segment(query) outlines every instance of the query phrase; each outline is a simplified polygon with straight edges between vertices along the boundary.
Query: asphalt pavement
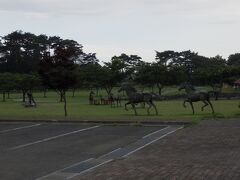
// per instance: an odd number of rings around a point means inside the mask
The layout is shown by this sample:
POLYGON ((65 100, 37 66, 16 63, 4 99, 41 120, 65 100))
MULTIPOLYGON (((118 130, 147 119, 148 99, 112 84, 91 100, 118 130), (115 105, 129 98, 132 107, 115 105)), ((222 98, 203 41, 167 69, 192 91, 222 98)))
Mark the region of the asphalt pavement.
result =
POLYGON ((175 131, 182 126, 145 126, 96 124, 68 123, 31 123, 9 122, 0 122, 0 178, 6 180, 14 180, 53 179, 69 179, 84 172, 114 160, 114 158, 118 158, 130 155, 136 151, 140 150, 149 144, 153 143, 166 135, 175 131))

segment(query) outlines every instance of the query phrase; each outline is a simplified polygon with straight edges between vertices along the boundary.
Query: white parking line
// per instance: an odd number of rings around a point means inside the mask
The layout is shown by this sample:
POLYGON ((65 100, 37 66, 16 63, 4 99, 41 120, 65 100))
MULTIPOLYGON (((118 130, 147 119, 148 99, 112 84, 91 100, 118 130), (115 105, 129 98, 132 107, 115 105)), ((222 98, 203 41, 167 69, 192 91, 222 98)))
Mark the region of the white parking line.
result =
POLYGON ((18 130, 23 129, 31 128, 34 127, 42 125, 40 124, 35 124, 33 125, 25 126, 11 129, 4 130, 0 131, 0 133, 4 133, 18 130))
POLYGON ((164 128, 149 134, 143 137, 144 138, 146 138, 152 135, 164 130, 170 127, 168 126, 164 128))
POLYGON ((92 158, 85 161, 80 162, 65 168, 61 170, 58 170, 50 174, 40 178, 37 179, 40 180, 61 179, 71 179, 81 175, 85 173, 95 169, 114 160, 118 158, 126 157, 136 152, 153 143, 171 134, 180 129, 185 128, 182 126, 169 126, 149 134, 145 136, 138 141, 134 143, 136 147, 135 146, 133 150, 132 148, 132 144, 127 145, 126 147, 118 148, 101 156, 97 158, 92 158), (160 135, 151 137, 149 136, 154 135, 158 133, 159 132, 161 132, 158 134, 160 135), (112 154, 115 156, 110 156, 112 154), (150 137, 149 140, 147 137, 150 137), (148 139, 143 139, 146 138, 148 139))
POLYGON ((156 139, 155 139, 152 141, 134 150, 128 153, 121 157, 126 157, 138 151, 151 144, 159 140, 160 139, 164 138, 165 137, 170 134, 171 134, 180 129, 184 128, 185 127, 180 127, 163 135, 156 139))
POLYGON ((76 163, 70 166, 56 171, 41 177, 36 179, 37 180, 45 179, 46 178, 50 177, 50 176, 55 174, 66 169, 76 166, 89 161, 93 159, 94 158, 89 158, 89 159, 76 163))
POLYGON ((69 135, 74 134, 85 131, 92 129, 94 129, 99 127, 101 126, 95 126, 87 128, 74 131, 68 133, 62 134, 55 136, 43 139, 33 142, 21 145, 11 148, 10 149, 10 150, 14 150, 22 148, 33 145, 44 142, 56 139, 62 137, 69 135))
POLYGON ((99 157, 102 158, 103 158, 110 154, 115 152, 121 149, 122 148, 118 148, 108 153, 101 156, 99 157))
POLYGON ((74 177, 78 176, 82 174, 90 171, 98 167, 108 163, 114 160, 112 159, 108 159, 110 160, 107 160, 99 164, 85 170, 79 173, 75 173, 75 174, 66 178, 67 179, 72 179, 74 177))

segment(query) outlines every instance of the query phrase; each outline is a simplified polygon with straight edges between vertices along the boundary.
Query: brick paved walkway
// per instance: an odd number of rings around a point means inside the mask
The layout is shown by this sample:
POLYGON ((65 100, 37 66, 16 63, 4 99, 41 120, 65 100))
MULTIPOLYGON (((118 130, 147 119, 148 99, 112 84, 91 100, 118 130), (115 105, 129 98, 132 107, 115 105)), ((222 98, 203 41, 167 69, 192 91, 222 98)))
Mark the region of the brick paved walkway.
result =
POLYGON ((228 180, 232 179, 236 180, 240 180, 240 120, 221 120, 217 121, 211 120, 204 121, 198 125, 190 128, 186 128, 164 138, 125 159, 120 159, 100 167, 90 172, 84 174, 78 177, 74 180, 85 179, 87 180, 92 179, 98 180, 103 179, 139 179, 174 180, 228 180))

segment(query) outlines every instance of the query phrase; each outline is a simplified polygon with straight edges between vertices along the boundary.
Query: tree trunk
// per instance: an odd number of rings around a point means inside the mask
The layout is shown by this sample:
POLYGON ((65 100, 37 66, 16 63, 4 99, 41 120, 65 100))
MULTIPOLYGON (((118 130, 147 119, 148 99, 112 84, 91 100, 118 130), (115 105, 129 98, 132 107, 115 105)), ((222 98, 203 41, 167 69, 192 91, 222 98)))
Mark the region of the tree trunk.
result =
POLYGON ((96 96, 98 96, 99 92, 99 88, 97 86, 96 88, 96 96))
POLYGON ((111 91, 112 91, 112 87, 105 87, 105 89, 108 95, 110 95, 111 91))
POLYGON ((3 97, 2 101, 5 102, 6 101, 5 98, 5 92, 3 92, 3 97))
POLYGON ((158 83, 157 85, 158 89, 158 92, 161 97, 161 95, 163 87, 163 85, 158 83))
POLYGON ((25 104, 26 100, 26 91, 24 90, 22 91, 23 95, 23 101, 25 104))
POLYGON ((10 91, 8 91, 7 94, 7 99, 10 99, 10 91))
POLYGON ((42 97, 47 98, 46 93, 46 91, 48 90, 44 89, 44 96, 42 97))
POLYGON ((72 97, 75 97, 75 87, 72 91, 72 97))
POLYGON ((60 102, 63 102, 63 92, 60 92, 60 102))
POLYGON ((67 116, 67 105, 66 96, 66 92, 64 91, 63 90, 62 95, 64 103, 64 107, 65 117, 67 116))

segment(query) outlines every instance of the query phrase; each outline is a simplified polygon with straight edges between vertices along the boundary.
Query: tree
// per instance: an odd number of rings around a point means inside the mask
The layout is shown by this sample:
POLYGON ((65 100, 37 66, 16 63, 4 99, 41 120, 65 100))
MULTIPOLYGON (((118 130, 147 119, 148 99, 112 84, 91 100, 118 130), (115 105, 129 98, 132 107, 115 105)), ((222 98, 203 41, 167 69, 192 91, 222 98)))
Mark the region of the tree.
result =
POLYGON ((172 71, 170 74, 170 69, 165 66, 165 65, 159 63, 153 62, 155 63, 147 63, 143 65, 139 68, 136 74, 135 81, 136 82, 139 84, 152 87, 152 91, 153 91, 153 87, 156 85, 158 89, 158 94, 161 95, 162 93, 162 89, 163 89, 165 85, 169 85, 171 83, 172 71))
POLYGON ((121 83, 124 78, 126 77, 125 74, 124 69, 125 65, 123 61, 120 59, 116 58, 112 58, 110 62, 103 63, 105 64, 101 69, 101 77, 102 85, 108 94, 108 96, 111 92, 114 86, 121 83))
POLYGON ((41 35, 37 36, 31 33, 25 33, 21 31, 15 31, 3 37, 2 38, 2 46, 3 48, 0 47, 0 51, 3 50, 1 57, 0 55, 1 61, 0 68, 1 72, 22 73, 26 73, 37 72, 38 70, 40 60, 42 59, 44 54, 46 54, 48 50, 50 51, 48 44, 48 37, 45 35, 41 35))
POLYGON ((132 75, 133 75, 137 68, 143 64, 142 58, 137 55, 128 55, 123 53, 119 56, 116 56, 112 57, 111 61, 116 63, 116 62, 118 63, 118 67, 120 71, 124 74, 124 78, 127 79, 132 79, 132 75))
POLYGON ((152 70, 151 63, 146 63, 142 64, 142 66, 138 68, 136 73, 135 74, 134 81, 138 84, 143 85, 141 86, 153 87, 155 83, 154 79, 152 77, 152 70))
POLYGON ((25 102, 26 100, 26 95, 27 91, 33 91, 31 90, 36 89, 40 87, 40 82, 41 84, 39 76, 36 74, 14 74, 15 77, 14 77, 16 85, 16 88, 22 91, 22 95, 23 97, 22 101, 25 102))
POLYGON ((0 76, 0 89, 2 93, 3 96, 2 101, 4 102, 6 101, 5 94, 10 91, 14 89, 15 87, 16 89, 16 76, 14 74, 8 73, 1 73, 0 76))
POLYGON ((168 70, 168 85, 174 85, 179 84, 185 81, 187 81, 188 78, 184 67, 172 66, 174 67, 170 67, 168 70))
POLYGON ((174 61, 174 59, 178 56, 176 56, 177 54, 178 53, 170 50, 161 52, 156 51, 156 53, 155 60, 160 64, 165 65, 163 66, 167 66, 170 62, 174 61))
POLYGON ((2 38, 4 47, 4 55, 3 59, 4 59, 1 64, 1 70, 5 72, 11 72, 15 73, 20 71, 21 69, 21 65, 23 57, 23 51, 22 49, 24 40, 23 33, 22 31, 16 31, 12 33, 7 35, 2 38))
POLYGON ((40 66, 40 72, 39 72, 43 80, 43 83, 56 90, 60 95, 64 102, 64 112, 66 117, 67 115, 67 106, 66 93, 69 88, 73 87, 76 82, 76 66, 75 61, 81 51, 81 47, 77 44, 74 45, 76 46, 60 46, 55 49, 54 54, 53 56, 47 56, 41 61, 40 66))
POLYGON ((167 85, 169 81, 168 79, 169 75, 168 74, 168 70, 166 66, 161 64, 156 63, 152 63, 151 66, 151 76, 158 89, 158 94, 161 95, 162 93, 162 89, 163 89, 165 85, 167 85))
POLYGON ((204 60, 203 66, 198 66, 194 72, 193 75, 195 82, 197 82, 199 84, 210 85, 213 89, 213 91, 216 91, 216 88, 221 90, 221 88, 225 78, 226 78, 226 74, 225 71, 227 67, 226 64, 226 60, 221 57, 222 56, 216 55, 218 56, 212 57, 210 58, 205 61, 204 60))
POLYGON ((85 66, 91 64, 99 64, 99 61, 96 56, 96 53, 87 53, 89 54, 85 53, 82 53, 81 57, 80 55, 79 58, 77 60, 77 64, 79 64, 81 66, 85 66))
POLYGON ((227 64, 230 66, 238 66, 239 68, 240 64, 240 53, 235 53, 237 54, 231 54, 228 58, 227 64))
POLYGON ((97 92, 96 93, 98 96, 98 91, 102 86, 103 88, 102 75, 102 66, 98 64, 89 64, 82 66, 78 66, 78 82, 79 86, 90 88, 95 88, 97 92))

